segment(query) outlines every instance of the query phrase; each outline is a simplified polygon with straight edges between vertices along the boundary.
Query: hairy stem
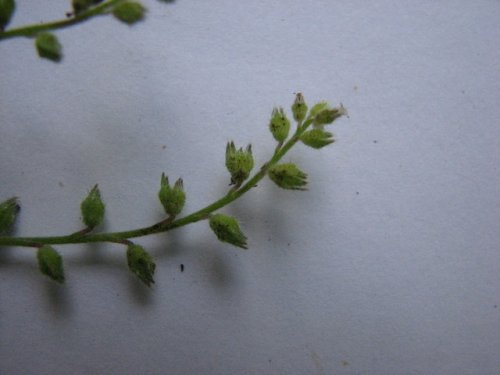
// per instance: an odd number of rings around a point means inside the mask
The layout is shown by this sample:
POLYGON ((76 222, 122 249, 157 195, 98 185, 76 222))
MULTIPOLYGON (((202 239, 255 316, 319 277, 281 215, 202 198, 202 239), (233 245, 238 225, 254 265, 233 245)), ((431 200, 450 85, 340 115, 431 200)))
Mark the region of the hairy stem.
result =
POLYGON ((41 32, 65 28, 88 20, 93 17, 106 14, 114 6, 124 0, 107 0, 98 5, 92 7, 70 18, 45 23, 28 25, 8 30, 4 32, 0 32, 0 40, 18 37, 32 37, 41 32))
POLYGON ((89 234, 83 231, 64 236, 36 237, 0 237, 0 247, 7 246, 38 247, 47 244, 74 244, 98 242, 125 243, 127 239, 161 233, 206 219, 214 212, 233 202, 255 186, 266 176, 268 170, 280 160, 299 140, 300 136, 307 128, 312 123, 312 119, 307 119, 303 124, 299 124, 295 133, 289 140, 280 147, 276 149, 273 155, 269 161, 263 164, 259 171, 252 176, 246 183, 236 190, 231 189, 225 196, 205 207, 195 212, 181 218, 177 219, 173 217, 169 217, 153 225, 128 231, 89 234))

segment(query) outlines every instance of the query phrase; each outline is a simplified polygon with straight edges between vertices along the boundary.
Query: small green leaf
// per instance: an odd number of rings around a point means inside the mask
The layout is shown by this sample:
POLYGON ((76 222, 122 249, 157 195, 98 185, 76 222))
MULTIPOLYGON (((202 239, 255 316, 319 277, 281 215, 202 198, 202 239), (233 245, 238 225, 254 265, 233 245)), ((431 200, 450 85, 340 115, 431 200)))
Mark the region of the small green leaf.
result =
POLYGON ((113 8, 113 15, 119 20, 130 25, 131 25, 139 21, 143 20, 145 13, 146 9, 144 8, 142 4, 136 1, 126 1, 120 3, 113 8))
POLYGON ((131 272, 135 274, 141 281, 149 287, 154 283, 153 277, 155 270, 156 266, 153 259, 150 254, 145 251, 143 247, 135 244, 130 244, 127 249, 127 260, 128 266, 131 272))
POLYGON ((298 122, 302 121, 306 116, 308 108, 306 103, 305 103, 303 95, 300 93, 296 93, 296 98, 292 106, 292 112, 295 120, 298 122))
POLYGON ((289 163, 274 165, 268 172, 270 179, 274 182, 280 187, 285 189, 298 190, 308 190, 304 187, 307 183, 307 175, 298 168, 295 164, 289 163))
POLYGON ((272 112, 269 128, 272 134, 276 141, 280 142, 280 143, 284 141, 288 136, 290 128, 290 123, 284 112, 283 108, 274 108, 272 112))
POLYGON ((55 62, 59 62, 62 57, 62 47, 58 40, 56 36, 51 33, 43 32, 38 35, 36 39, 35 43, 38 53, 41 58, 45 58, 55 62))
POLYGON ((60 255, 55 249, 48 245, 45 245, 38 249, 37 254, 38 263, 41 273, 60 283, 63 283, 65 279, 64 275, 62 259, 60 255))
POLYGON ((162 174, 161 179, 161 184, 160 189, 158 195, 161 202, 164 208, 166 213, 171 216, 175 216, 179 214, 182 210, 185 204, 186 196, 183 187, 183 181, 180 177, 176 182, 172 188, 169 183, 168 178, 165 174, 162 174))
POLYGON ((13 197, 1 203, 0 204, 0 233, 4 233, 10 230, 14 223, 16 218, 16 216, 20 209, 17 198, 13 197))
POLYGON ((210 227, 220 241, 229 243, 240 248, 247 249, 246 237, 241 230, 237 221, 235 218, 226 215, 220 214, 215 214, 210 217, 209 222, 210 227))
POLYGON ((81 209, 82 219, 85 225, 89 228, 94 228, 102 222, 104 216, 105 210, 105 206, 102 201, 98 185, 95 185, 84 200, 82 202, 80 207, 81 209))
POLYGON ((243 148, 237 150, 233 141, 227 143, 225 156, 226 160, 226 166, 231 175, 231 184, 238 186, 249 177, 250 173, 253 168, 254 162, 251 145, 248 145, 244 151, 243 148))
POLYGON ((334 142, 333 134, 325 131, 319 128, 317 128, 307 131, 300 136, 300 140, 306 145, 316 149, 318 149, 328 145, 334 142))
POLYGON ((8 25, 15 10, 16 5, 14 0, 0 0, 0 31, 3 31, 7 25, 8 25))

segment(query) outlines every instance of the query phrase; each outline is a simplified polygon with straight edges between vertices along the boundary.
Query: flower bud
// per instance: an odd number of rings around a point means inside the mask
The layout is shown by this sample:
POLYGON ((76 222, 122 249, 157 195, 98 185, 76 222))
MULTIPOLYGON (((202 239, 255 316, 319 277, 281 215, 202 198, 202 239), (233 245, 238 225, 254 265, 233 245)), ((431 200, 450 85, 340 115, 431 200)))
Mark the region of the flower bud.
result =
POLYGON ((307 131, 300 136, 300 140, 306 145, 318 149, 328 145, 334 142, 333 134, 317 128, 307 131))
POLYGON ((268 172, 270 179, 274 182, 280 187, 285 189, 298 190, 308 190, 304 187, 307 183, 307 175, 298 168, 295 164, 289 163, 274 165, 268 172))
POLYGON ((14 0, 0 0, 0 32, 4 30, 7 25, 8 25, 15 10, 16 5, 14 0))
POLYGON ((62 259, 60 255, 55 249, 48 245, 44 245, 38 249, 37 254, 38 263, 41 273, 58 282, 63 283, 65 279, 64 274, 62 259))
POLYGON ((273 108, 272 114, 269 126, 271 132, 274 138, 280 143, 284 141, 288 136, 290 128, 290 123, 283 110, 283 108, 273 108))
POLYGON ((153 277, 155 270, 156 266, 150 254, 145 251, 143 247, 135 244, 130 244, 127 249, 127 260, 128 266, 131 272, 135 274, 139 279, 149 287, 154 283, 153 277))
POLYGON ((126 1, 120 3, 113 8, 113 15, 119 20, 130 25, 142 20, 144 16, 146 10, 142 4, 136 1, 126 1))
POLYGON ((308 108, 304 100, 302 93, 296 93, 296 98, 293 105, 292 106, 292 111, 294 118, 297 122, 301 122, 306 116, 308 108))
POLYGON ((16 216, 20 209, 17 198, 13 197, 1 203, 0 204, 0 233, 8 232, 9 230, 15 222, 16 216))
POLYGON ((81 209, 82 219, 87 228, 94 228, 102 222, 104 216, 105 210, 105 206, 102 201, 99 189, 97 183, 92 189, 87 196, 82 202, 80 207, 81 209))
POLYGON ((62 47, 55 35, 47 32, 43 32, 38 35, 36 39, 35 43, 38 53, 41 58, 45 58, 55 62, 59 62, 62 57, 62 47))
POLYGON ((251 145, 248 145, 246 149, 241 148, 237 150, 233 141, 228 142, 226 149, 226 166, 231 175, 231 184, 239 186, 242 182, 248 178, 251 171, 254 165, 254 162, 252 152, 251 145))
POLYGON ((160 189, 158 195, 161 202, 164 208, 166 213, 171 216, 175 216, 179 214, 182 210, 184 206, 185 202, 185 193, 183 189, 183 180, 180 178, 176 181, 173 187, 170 186, 167 176, 163 173, 161 177, 161 184, 160 189))
POLYGON ((328 108, 324 109, 317 113, 315 117, 314 118, 314 125, 317 126, 325 125, 330 124, 335 120, 340 117, 344 115, 347 115, 347 112, 345 108, 341 105, 340 107, 336 108, 328 108))
POLYGON ((210 227, 220 241, 229 243, 240 248, 247 249, 246 236, 242 232, 236 219, 230 216, 225 215, 221 214, 215 214, 210 217, 209 222, 210 227))

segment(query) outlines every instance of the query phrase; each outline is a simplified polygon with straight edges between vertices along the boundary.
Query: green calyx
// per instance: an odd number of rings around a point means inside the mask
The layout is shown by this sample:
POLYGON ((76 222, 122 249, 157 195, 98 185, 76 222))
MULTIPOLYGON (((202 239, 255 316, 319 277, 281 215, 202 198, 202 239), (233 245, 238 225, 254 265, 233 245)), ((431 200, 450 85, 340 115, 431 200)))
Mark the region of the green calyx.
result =
POLYGON ((276 141, 282 143, 288 136, 290 128, 290 123, 284 112, 283 108, 275 108, 273 109, 269 126, 271 132, 276 141))
POLYGON ((307 174, 301 171, 295 164, 291 163, 285 163, 281 164, 278 164, 269 169, 268 174, 271 180, 275 183, 280 187, 285 189, 296 190, 308 190, 304 187, 307 183, 307 174))
POLYGON ((235 218, 222 214, 215 214, 210 217, 209 222, 210 227, 220 241, 225 242, 244 249, 247 249, 247 239, 241 230, 237 221, 235 218))
POLYGON ((126 253, 128 266, 130 271, 136 275, 141 281, 149 287, 155 283, 153 278, 156 266, 155 262, 149 253, 145 251, 143 247, 135 244, 130 244, 127 249, 126 253))
POLYGON ((316 149, 319 149, 328 145, 334 142, 333 135, 332 133, 327 132, 322 129, 318 128, 314 128, 314 129, 307 131, 300 136, 300 140, 306 145, 316 149))
POLYGON ((104 0, 72 0, 72 4, 73 10, 75 14, 78 14, 99 3, 103 1, 104 0))
POLYGON ((87 227, 91 229, 99 225, 103 221, 105 210, 105 206, 101 198, 100 192, 98 186, 99 185, 95 185, 84 200, 82 202, 80 208, 81 208, 82 220, 87 227))
POLYGON ((113 15, 119 20, 130 25, 134 24, 144 19, 144 17, 146 10, 142 4, 136 1, 125 1, 120 3, 113 8, 113 15))
POLYGON ((4 30, 5 28, 9 23, 15 10, 16 5, 14 0, 0 0, 0 32, 4 30))
POLYGON ((252 169, 254 165, 254 161, 252 153, 251 145, 248 145, 244 151, 243 148, 237 149, 232 141, 227 143, 225 156, 226 162, 226 166, 231 175, 231 184, 239 186, 248 178, 252 169))
POLYGON ((38 249, 37 254, 39 269, 41 273, 47 276, 53 280, 58 282, 63 283, 65 279, 63 267, 62 257, 60 255, 55 249, 48 245, 44 245, 38 249))
POLYGON ((303 121, 307 114, 308 108, 301 93, 297 93, 296 98, 291 108, 294 118, 297 122, 299 122, 303 121))
POLYGON ((62 58, 62 47, 58 40, 56 36, 51 33, 47 32, 43 32, 38 35, 35 41, 35 45, 37 50, 40 57, 56 62, 59 62, 62 58))
POLYGON ((13 197, 1 203, 0 204, 0 233, 4 233, 9 231, 12 227, 15 221, 17 214, 20 209, 17 198, 13 197))
POLYGON ((183 186, 183 180, 180 178, 176 181, 173 187, 170 186, 167 176, 163 173, 161 177, 160 189, 158 195, 160 201, 164 208, 166 213, 171 216, 175 216, 179 214, 182 210, 184 206, 186 197, 183 186))

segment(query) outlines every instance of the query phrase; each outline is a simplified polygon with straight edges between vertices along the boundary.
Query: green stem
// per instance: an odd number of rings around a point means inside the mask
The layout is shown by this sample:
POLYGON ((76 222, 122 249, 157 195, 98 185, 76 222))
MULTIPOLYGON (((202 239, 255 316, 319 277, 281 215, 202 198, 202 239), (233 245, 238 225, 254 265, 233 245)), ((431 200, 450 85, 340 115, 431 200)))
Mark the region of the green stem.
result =
POLYGON ((261 180, 266 176, 268 170, 280 160, 299 140, 300 136, 307 128, 313 120, 307 119, 303 125, 299 124, 295 133, 287 142, 275 151, 271 159, 263 165, 256 174, 237 190, 231 190, 223 197, 209 205, 195 212, 181 218, 177 219, 173 217, 169 217, 153 225, 128 231, 88 234, 83 232, 80 234, 79 232, 64 236, 38 237, 0 237, 0 247, 7 246, 38 247, 45 244, 72 244, 101 242, 122 243, 128 239, 161 233, 206 219, 214 212, 223 207, 233 202, 255 186, 261 180))
POLYGON ((54 21, 47 23, 28 25, 13 29, 4 32, 0 32, 0 40, 18 37, 32 37, 41 32, 65 28, 85 21, 95 16, 103 15, 114 6, 124 0, 108 0, 104 2, 78 14, 73 17, 66 19, 54 21))

